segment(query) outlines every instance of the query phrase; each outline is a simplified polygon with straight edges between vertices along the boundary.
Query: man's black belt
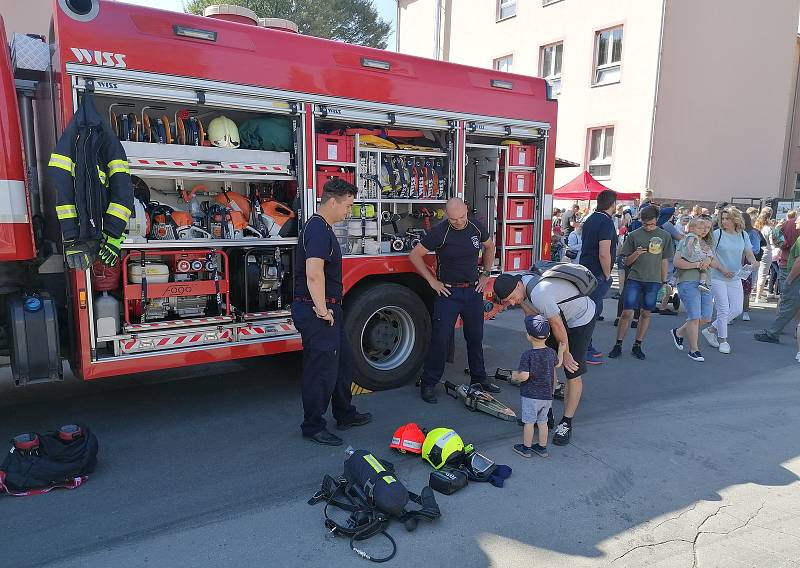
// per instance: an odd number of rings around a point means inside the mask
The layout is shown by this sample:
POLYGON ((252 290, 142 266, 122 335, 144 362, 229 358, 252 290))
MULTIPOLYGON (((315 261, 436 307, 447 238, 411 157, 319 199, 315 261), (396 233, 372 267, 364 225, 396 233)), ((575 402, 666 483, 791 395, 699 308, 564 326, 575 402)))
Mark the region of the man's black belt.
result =
MULTIPOLYGON (((304 296, 295 296, 293 300, 297 302, 314 303, 313 298, 304 296)), ((331 297, 324 298, 326 304, 342 304, 342 298, 331 297)))
POLYGON ((478 282, 474 281, 475 282, 442 282, 446 287, 455 288, 465 288, 472 287, 476 286, 478 282))

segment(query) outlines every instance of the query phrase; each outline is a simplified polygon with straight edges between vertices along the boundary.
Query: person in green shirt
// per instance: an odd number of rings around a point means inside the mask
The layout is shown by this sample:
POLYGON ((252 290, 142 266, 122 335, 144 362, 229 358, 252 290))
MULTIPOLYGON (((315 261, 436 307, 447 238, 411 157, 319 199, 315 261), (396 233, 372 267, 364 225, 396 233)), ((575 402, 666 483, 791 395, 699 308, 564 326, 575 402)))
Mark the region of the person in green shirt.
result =
MULTIPOLYGON (((779 343, 779 337, 785 326, 793 320, 800 310, 800 263, 798 259, 800 255, 800 239, 798 239, 790 249, 786 267, 787 273, 781 292, 780 301, 778 305, 776 318, 771 326, 755 334, 754 338, 758 341, 773 343, 779 343)), ((798 361, 800 361, 800 353, 798 353, 798 361)), ((797 223, 798 228, 800 228, 800 223, 797 223)))
POLYGON ((658 292, 666 281, 668 270, 668 261, 674 253, 674 247, 670 234, 656 226, 659 212, 658 207, 648 206, 640 210, 640 219, 642 226, 628 235, 620 253, 629 269, 623 293, 623 310, 618 324, 617 341, 609 354, 609 358, 618 358, 621 354, 622 344, 631 322, 635 309, 642 309, 632 353, 637 359, 646 359, 641 345, 648 331, 652 311, 656 306, 658 292))

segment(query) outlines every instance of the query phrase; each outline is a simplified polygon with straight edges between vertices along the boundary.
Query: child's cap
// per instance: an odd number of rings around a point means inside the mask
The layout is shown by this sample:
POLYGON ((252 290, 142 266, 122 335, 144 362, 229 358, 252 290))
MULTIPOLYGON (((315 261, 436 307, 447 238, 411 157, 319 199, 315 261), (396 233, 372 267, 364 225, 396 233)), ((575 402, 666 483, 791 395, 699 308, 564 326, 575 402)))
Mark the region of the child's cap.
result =
POLYGON ((550 325, 546 318, 540 315, 530 315, 525 318, 525 324, 527 333, 532 337, 540 339, 546 339, 550 334, 550 325))

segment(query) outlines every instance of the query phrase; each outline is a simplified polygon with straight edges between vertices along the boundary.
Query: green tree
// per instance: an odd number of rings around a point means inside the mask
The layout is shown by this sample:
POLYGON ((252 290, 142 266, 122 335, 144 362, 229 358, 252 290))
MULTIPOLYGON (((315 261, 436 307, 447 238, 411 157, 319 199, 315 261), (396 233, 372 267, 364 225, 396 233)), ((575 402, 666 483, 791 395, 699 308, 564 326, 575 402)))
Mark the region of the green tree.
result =
POLYGON ((187 0, 183 7, 186 12, 200 15, 208 5, 226 3, 237 4, 252 10, 260 17, 274 17, 287 19, 296 23, 301 33, 313 36, 343 41, 355 44, 385 49, 387 45, 387 39, 391 31, 391 24, 381 19, 371 0, 235 0, 228 2, 224 0, 187 0))

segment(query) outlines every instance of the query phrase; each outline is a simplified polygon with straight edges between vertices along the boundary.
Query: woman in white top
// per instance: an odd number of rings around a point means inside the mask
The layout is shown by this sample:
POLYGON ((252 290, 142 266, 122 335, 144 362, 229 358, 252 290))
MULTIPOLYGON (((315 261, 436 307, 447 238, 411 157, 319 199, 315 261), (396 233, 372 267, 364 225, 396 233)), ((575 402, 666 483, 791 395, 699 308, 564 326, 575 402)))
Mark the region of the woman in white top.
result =
POLYGON ((567 248, 570 253, 566 255, 570 260, 571 263, 580 264, 580 256, 582 244, 582 221, 576 221, 573 232, 570 233, 567 242, 567 248), (574 254, 574 258, 571 256, 574 254))
POLYGON ((765 207, 761 211, 754 224, 754 228, 760 232, 766 242, 766 246, 762 247, 763 253, 760 263, 757 277, 756 296, 756 301, 760 301, 764 298, 763 293, 769 276, 773 253, 771 241, 772 225, 771 218, 773 210, 769 207, 765 207))
POLYGON ((728 323, 743 312, 743 287, 738 273, 742 267, 742 262, 745 257, 754 271, 759 266, 755 259, 749 237, 744 231, 744 221, 741 213, 737 208, 729 206, 722 210, 719 217, 720 229, 713 231, 714 255, 721 268, 712 268, 711 290, 718 318, 701 333, 711 346, 719 349, 721 353, 727 354, 732 351, 728 341, 728 323))

